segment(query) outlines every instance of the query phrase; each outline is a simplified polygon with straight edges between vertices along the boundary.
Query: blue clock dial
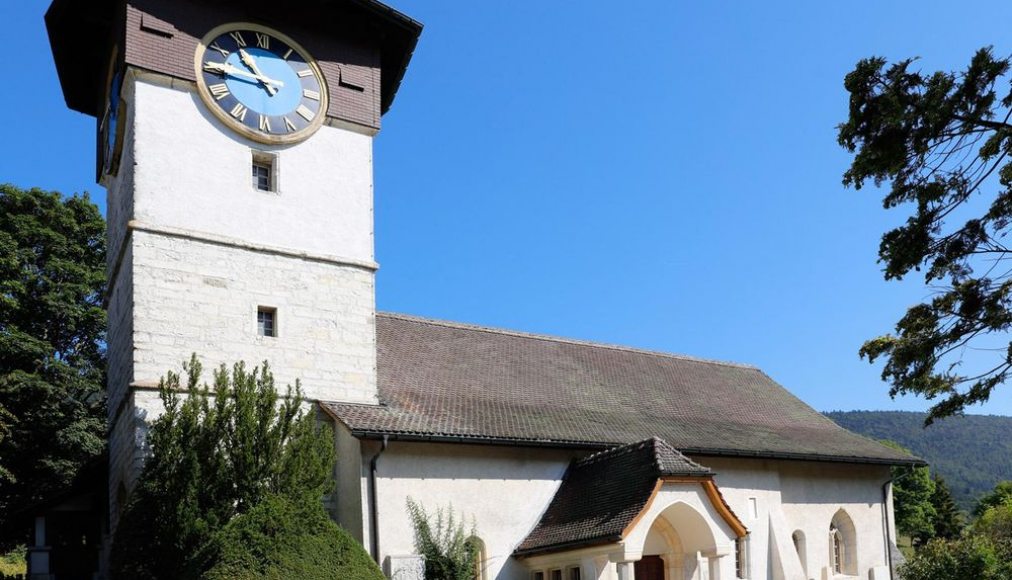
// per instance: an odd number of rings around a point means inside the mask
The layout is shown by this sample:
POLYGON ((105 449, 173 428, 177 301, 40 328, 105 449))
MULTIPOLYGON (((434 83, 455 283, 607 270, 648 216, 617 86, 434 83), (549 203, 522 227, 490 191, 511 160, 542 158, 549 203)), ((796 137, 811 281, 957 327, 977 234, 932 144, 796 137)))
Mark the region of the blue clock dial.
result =
POLYGON ((326 87, 319 70, 305 52, 291 40, 277 32, 256 25, 236 25, 217 28, 197 50, 198 83, 202 98, 225 123, 248 137, 268 142, 290 142, 306 137, 321 124, 326 113, 326 87))

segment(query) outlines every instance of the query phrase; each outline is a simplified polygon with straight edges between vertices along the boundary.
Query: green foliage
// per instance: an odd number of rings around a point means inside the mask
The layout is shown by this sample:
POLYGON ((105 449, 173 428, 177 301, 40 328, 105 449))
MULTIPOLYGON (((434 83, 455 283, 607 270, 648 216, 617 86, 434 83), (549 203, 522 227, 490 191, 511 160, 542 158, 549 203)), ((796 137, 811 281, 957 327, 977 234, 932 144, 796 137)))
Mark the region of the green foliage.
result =
POLYGON ((1012 577, 1012 501, 1006 501, 1005 503, 993 506, 984 511, 971 528, 971 534, 987 538, 996 548, 999 554, 1010 566, 1010 577, 1012 577))
POLYGON ((991 580, 1006 580, 1012 577, 1012 501, 989 507, 960 538, 951 540, 936 539, 930 542, 919 550, 900 570, 903 580, 952 580, 968 578, 991 580))
POLYGON ((925 417, 924 413, 872 411, 827 412, 828 417, 844 427, 871 438, 892 440, 911 450, 930 464, 932 472, 944 477, 960 509, 969 514, 980 496, 990 491, 999 481, 1012 478, 1012 437, 1007 436, 1012 430, 1012 417, 973 415, 955 416, 936 421, 928 430, 923 425, 925 417))
POLYGON ((479 554, 476 545, 469 540, 476 535, 473 522, 468 529, 463 521, 457 520, 452 507, 438 508, 434 518, 429 515, 423 507, 412 499, 408 497, 407 508, 414 529, 416 550, 425 557, 425 580, 473 580, 479 554))
POLYGON ((921 272, 933 291, 931 299, 911 307, 895 326, 896 332, 867 341, 859 352, 870 361, 886 358, 881 377, 891 384, 890 395, 910 393, 941 400, 931 408, 926 422, 960 413, 968 406, 986 401, 1012 370, 1012 344, 1006 335, 1012 328, 1012 273, 1001 262, 1009 258, 1004 239, 1012 220, 1012 124, 1008 124, 1012 92, 1007 92, 1010 58, 996 58, 987 47, 976 52, 965 71, 925 74, 913 70, 910 58, 890 65, 882 58, 862 59, 844 81, 850 96, 849 119, 839 126, 838 142, 855 156, 844 176, 844 184, 859 189, 870 180, 876 185, 890 184, 882 202, 886 209, 904 207, 910 211, 905 223, 883 235, 878 255, 887 280, 901 279, 913 270, 921 272), (962 353, 973 347, 994 353, 985 362, 971 368, 962 353), (978 197, 985 205, 978 211, 978 197))
MULTIPOLYGON (((924 466, 892 467, 895 522, 899 533, 910 537, 917 543, 923 543, 935 536, 934 524, 937 513, 931 500, 936 490, 928 468, 924 466)), ((883 440, 883 444, 909 454, 909 450, 891 441, 883 440)))
POLYGON ((295 578, 306 580, 385 580, 382 572, 365 551, 350 535, 331 521, 319 501, 299 502, 280 496, 269 496, 247 512, 232 519, 203 550, 200 559, 214 564, 200 577, 205 580, 284 580, 295 578))
MULTIPOLYGON (((4 439, 9 433, 12 425, 16 420, 12 414, 1 405, 0 406, 0 445, 2 445, 4 439)), ((14 482, 14 476, 0 463, 0 482, 14 482)))
POLYGON ((334 450, 330 429, 318 427, 314 414, 301 411, 302 400, 298 384, 280 402, 267 364, 250 372, 239 362, 230 372, 223 365, 214 374, 214 387, 200 386, 201 366, 195 354, 187 365, 186 391, 181 390, 180 376, 170 371, 160 384, 160 395, 166 412, 152 423, 148 439, 152 451, 118 526, 110 559, 117 578, 194 578, 205 567, 214 563, 196 558, 202 548, 235 517, 248 512, 272 497, 281 497, 297 504, 319 503, 322 495, 331 491, 334 450))
MULTIPOLYGON (((57 193, 0 184, 0 451, 5 475, 0 478, 0 521, 6 521, 13 512, 43 501, 66 489, 81 466, 102 454, 105 444, 104 374, 105 370, 104 336, 107 318, 100 302, 105 288, 105 223, 96 206, 86 196, 66 198, 57 193)), ((25 530, 4 529, 0 544, 4 549, 27 539, 25 530)))
POLYGON ((974 509, 974 515, 979 517, 992 508, 1004 505, 1012 505, 1012 481, 1005 480, 998 483, 993 490, 981 497, 974 509))
POLYGON ((971 536, 960 540, 949 541, 938 539, 929 542, 919 550, 915 555, 899 568, 899 573, 902 580, 962 580, 966 579, 985 580, 1007 580, 1012 570, 1008 561, 1003 561, 993 543, 986 538, 977 536, 971 536))
POLYGON ((27 572, 27 564, 25 556, 26 552, 26 547, 22 545, 14 548, 7 553, 0 555, 0 578, 4 575, 12 576, 19 575, 25 575, 27 572))
POLYGON ((934 491, 931 497, 931 503, 935 512, 933 524, 935 537, 945 539, 954 539, 959 537, 965 525, 964 518, 957 505, 947 485, 942 477, 933 475, 934 491))

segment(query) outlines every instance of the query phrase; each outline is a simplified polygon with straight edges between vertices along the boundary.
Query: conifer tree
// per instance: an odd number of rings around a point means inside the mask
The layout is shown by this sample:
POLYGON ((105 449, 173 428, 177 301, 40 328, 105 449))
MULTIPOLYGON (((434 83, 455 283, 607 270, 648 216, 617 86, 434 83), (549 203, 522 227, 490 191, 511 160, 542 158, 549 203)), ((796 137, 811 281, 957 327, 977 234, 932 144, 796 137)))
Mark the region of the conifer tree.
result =
POLYGON ((936 474, 933 476, 934 486, 934 491, 931 498, 931 502, 935 509, 934 526, 935 537, 946 539, 954 539, 959 537, 964 525, 963 515, 958 508, 947 485, 942 477, 936 474))
MULTIPOLYGON (((924 543, 935 535, 934 522, 936 515, 931 500, 935 489, 928 468, 924 466, 893 467, 892 474, 894 479, 893 490, 895 521, 899 533, 910 537, 917 543, 924 543)), ((909 454, 909 450, 891 441, 883 440, 883 444, 909 454)))
POLYGON ((204 550, 233 519, 275 498, 303 507, 321 503, 322 496, 333 489, 332 472, 335 459, 332 434, 317 424, 315 413, 305 412, 298 382, 280 401, 267 363, 249 372, 243 363, 236 363, 230 371, 223 365, 214 372, 214 386, 200 385, 202 367, 195 354, 184 367, 188 377, 184 388, 177 373, 169 372, 160 383, 160 395, 166 412, 152 423, 148 440, 152 450, 116 531, 111 558, 115 578, 183 579, 196 578, 212 564, 204 550))

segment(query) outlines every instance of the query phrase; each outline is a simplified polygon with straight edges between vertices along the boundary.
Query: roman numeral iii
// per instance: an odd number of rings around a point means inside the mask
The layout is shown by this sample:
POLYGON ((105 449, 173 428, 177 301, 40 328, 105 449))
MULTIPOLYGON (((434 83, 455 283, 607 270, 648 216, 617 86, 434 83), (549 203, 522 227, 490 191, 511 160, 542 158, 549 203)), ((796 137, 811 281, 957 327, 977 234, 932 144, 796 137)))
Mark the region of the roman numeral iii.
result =
POLYGON ((220 100, 224 98, 230 94, 228 87, 225 83, 221 83, 217 84, 211 85, 208 88, 211 94, 216 100, 220 100))

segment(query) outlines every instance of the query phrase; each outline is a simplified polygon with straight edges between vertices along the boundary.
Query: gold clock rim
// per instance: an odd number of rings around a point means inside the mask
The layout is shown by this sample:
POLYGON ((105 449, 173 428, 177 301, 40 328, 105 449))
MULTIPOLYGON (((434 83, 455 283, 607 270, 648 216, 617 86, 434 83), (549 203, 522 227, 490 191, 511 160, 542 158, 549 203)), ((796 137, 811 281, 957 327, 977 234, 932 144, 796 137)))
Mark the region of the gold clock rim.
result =
POLYGON ((277 145, 301 142, 316 132, 324 124, 329 104, 329 93, 326 80, 315 58, 300 44, 289 36, 275 29, 259 24, 248 22, 231 22, 214 27, 199 40, 194 57, 194 67, 198 93, 206 108, 229 128, 247 138, 260 143, 277 145), (286 43, 290 48, 294 48, 303 58, 311 69, 321 85, 319 114, 315 116, 308 126, 294 133, 281 135, 268 135, 252 129, 232 118, 214 101, 203 78, 202 57, 206 51, 208 44, 220 35, 235 30, 249 30, 268 34, 286 43))

